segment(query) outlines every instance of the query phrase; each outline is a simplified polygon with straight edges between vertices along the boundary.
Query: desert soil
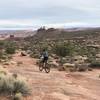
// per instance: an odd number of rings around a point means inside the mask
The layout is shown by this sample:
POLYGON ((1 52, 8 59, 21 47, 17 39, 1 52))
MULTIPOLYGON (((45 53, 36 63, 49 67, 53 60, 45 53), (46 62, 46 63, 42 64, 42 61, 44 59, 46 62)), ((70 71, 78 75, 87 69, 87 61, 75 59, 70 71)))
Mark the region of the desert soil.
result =
POLYGON ((20 54, 15 54, 12 60, 15 62, 22 62, 22 64, 18 66, 19 65, 13 64, 9 65, 5 65, 5 67, 8 71, 12 73, 16 73, 20 75, 21 75, 27 79, 28 83, 31 88, 32 92, 32 95, 28 97, 27 97, 23 100, 100 100, 100 78, 98 77, 100 73, 100 70, 96 70, 96 69, 90 72, 76 72, 72 73, 64 72, 60 72, 56 69, 51 69, 51 72, 48 74, 44 72, 40 72, 37 65, 36 64, 36 59, 33 59, 27 56, 25 57, 21 57, 20 54))

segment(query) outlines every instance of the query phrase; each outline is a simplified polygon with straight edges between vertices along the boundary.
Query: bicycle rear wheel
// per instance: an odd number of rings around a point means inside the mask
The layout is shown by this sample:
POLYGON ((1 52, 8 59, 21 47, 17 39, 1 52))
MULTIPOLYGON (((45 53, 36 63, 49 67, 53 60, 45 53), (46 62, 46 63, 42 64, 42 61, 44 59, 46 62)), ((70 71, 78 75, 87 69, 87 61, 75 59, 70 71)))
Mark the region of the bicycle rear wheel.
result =
POLYGON ((43 64, 41 62, 39 65, 39 70, 42 71, 43 71, 43 64))

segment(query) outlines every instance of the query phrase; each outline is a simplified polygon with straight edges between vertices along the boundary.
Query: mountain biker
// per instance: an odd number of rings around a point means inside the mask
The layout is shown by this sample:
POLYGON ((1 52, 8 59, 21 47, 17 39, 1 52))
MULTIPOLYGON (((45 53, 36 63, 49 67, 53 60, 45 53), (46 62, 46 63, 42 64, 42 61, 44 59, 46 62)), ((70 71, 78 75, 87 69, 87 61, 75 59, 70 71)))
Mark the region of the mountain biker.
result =
POLYGON ((47 74, 48 73, 50 72, 50 66, 48 64, 48 53, 46 49, 43 49, 43 50, 40 57, 42 57, 40 59, 39 66, 39 70, 42 71, 43 71, 43 68, 47 74))
POLYGON ((41 54, 42 63, 47 63, 48 59, 48 53, 46 49, 43 49, 42 53, 41 54))

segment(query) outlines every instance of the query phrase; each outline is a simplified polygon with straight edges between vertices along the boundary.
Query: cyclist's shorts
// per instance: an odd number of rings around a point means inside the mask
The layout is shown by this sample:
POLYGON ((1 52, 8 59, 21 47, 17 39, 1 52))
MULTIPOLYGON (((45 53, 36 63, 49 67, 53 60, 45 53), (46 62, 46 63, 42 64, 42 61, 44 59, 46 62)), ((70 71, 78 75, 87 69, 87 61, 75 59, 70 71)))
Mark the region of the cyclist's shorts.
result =
POLYGON ((44 57, 43 59, 43 63, 46 62, 47 62, 48 58, 49 57, 44 57))

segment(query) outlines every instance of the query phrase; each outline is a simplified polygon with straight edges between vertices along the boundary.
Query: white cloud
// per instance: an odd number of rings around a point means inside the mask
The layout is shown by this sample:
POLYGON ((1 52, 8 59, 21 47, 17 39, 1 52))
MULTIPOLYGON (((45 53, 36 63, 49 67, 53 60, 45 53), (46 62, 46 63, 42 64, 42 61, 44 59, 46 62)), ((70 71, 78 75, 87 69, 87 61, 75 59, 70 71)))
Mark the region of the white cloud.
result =
POLYGON ((59 27, 60 26, 62 26, 66 24, 70 26, 70 24, 77 25, 81 25, 85 23, 85 25, 97 25, 95 24, 99 25, 100 21, 100 0, 0 0, 0 26, 8 25, 9 26, 17 25, 24 26, 40 26, 42 25, 55 26, 55 25, 59 27))

